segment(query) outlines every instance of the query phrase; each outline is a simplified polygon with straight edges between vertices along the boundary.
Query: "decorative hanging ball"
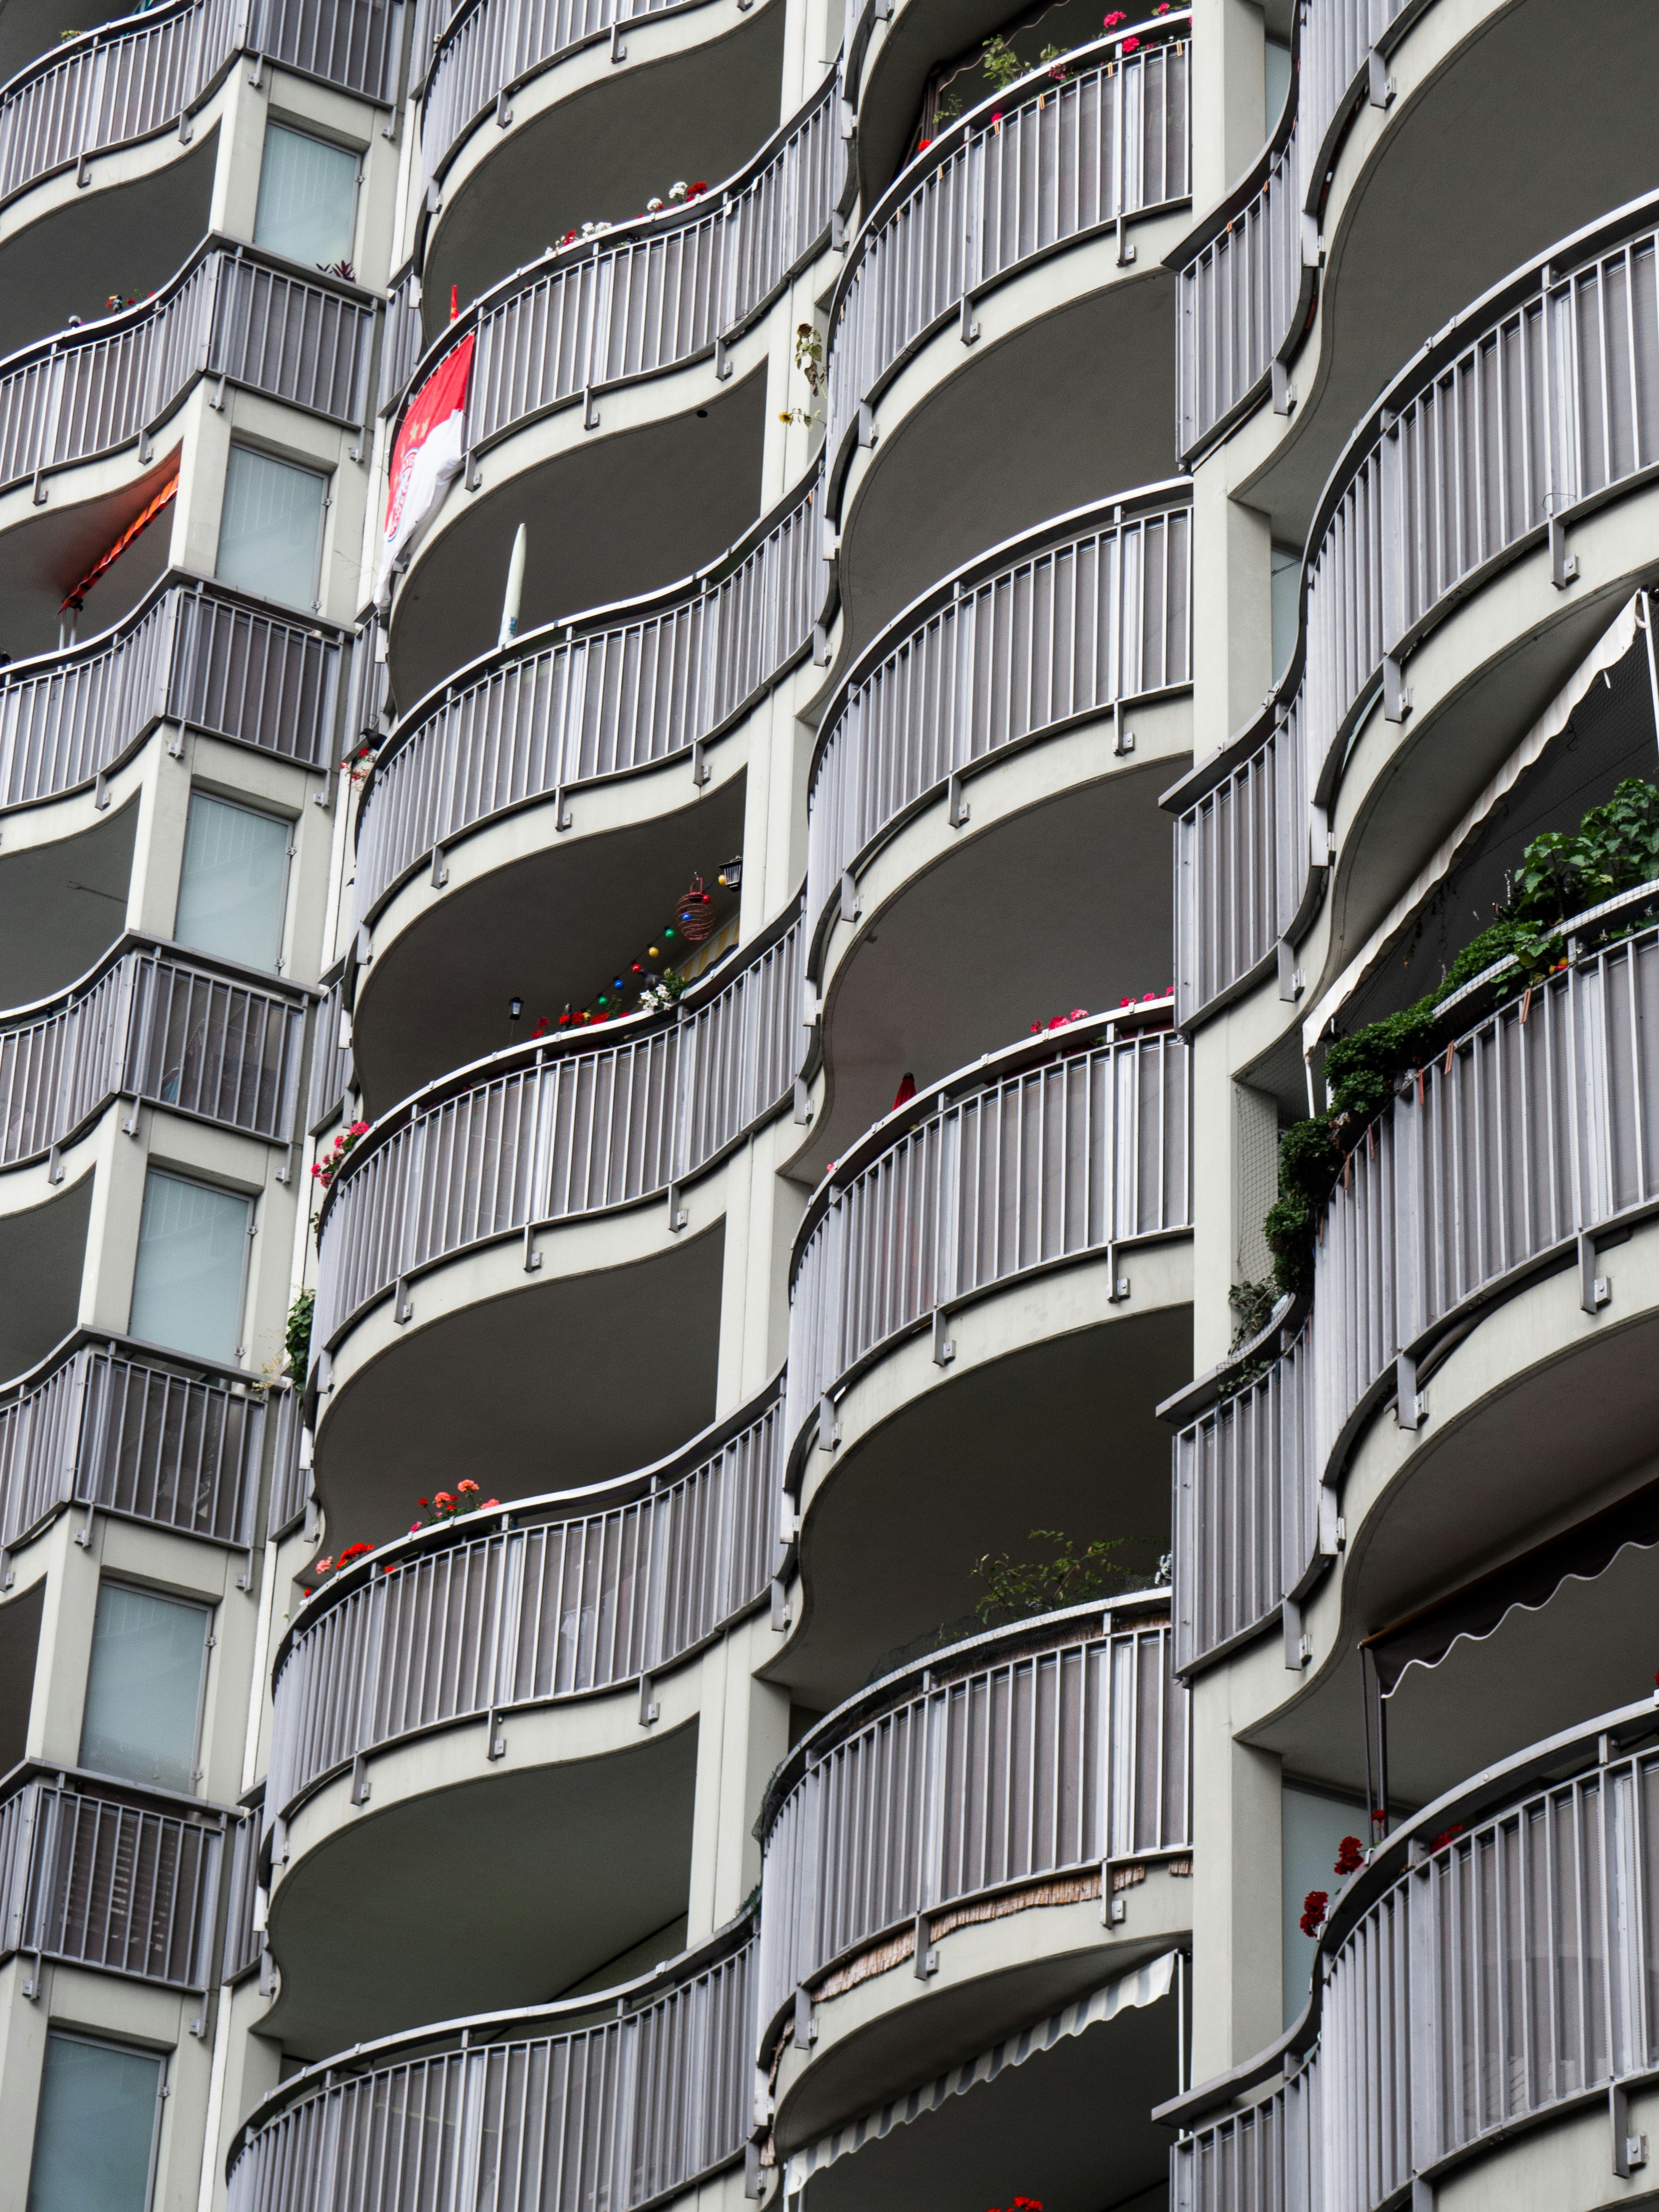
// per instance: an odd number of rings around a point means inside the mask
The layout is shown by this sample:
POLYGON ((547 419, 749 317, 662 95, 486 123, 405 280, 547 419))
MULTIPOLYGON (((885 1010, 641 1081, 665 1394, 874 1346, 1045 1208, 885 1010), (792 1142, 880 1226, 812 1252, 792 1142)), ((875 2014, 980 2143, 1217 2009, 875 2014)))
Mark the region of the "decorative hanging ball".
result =
POLYGON ((672 938, 675 934, 675 931, 672 928, 665 928, 663 933, 665 939, 672 938))
POLYGON ((647 957, 654 959, 659 956, 659 948, 654 945, 647 949, 647 957))

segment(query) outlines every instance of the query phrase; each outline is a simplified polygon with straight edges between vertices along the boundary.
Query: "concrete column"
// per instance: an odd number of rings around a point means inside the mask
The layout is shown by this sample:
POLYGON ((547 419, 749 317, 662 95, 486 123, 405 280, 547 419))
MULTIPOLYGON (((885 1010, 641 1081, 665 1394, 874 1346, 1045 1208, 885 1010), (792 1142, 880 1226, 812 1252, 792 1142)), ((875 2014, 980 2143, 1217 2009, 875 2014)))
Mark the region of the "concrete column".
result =
POLYGON ((1199 218, 1226 194, 1262 149, 1266 136, 1263 53, 1265 40, 1263 11, 1257 0, 1193 0, 1193 207, 1199 218))
POLYGON ((687 1935, 690 1946, 734 1917, 760 1878, 760 1845, 750 1832, 768 1781, 787 1752, 789 1694, 786 1688, 755 1680, 751 1670, 769 1659, 776 1642, 765 1612, 751 1616, 744 1628, 713 1645, 702 1659, 701 1706, 687 1935))
POLYGON ((1259 713, 1272 683, 1272 536, 1268 516, 1231 497, 1227 479, 1228 456, 1224 449, 1199 464, 1194 477, 1194 758, 1199 761, 1229 741, 1259 713))
POLYGON ((1251 2056, 1279 2036, 1282 2014, 1282 1893, 1279 1760, 1237 1741, 1237 1731, 1283 1692, 1282 1657, 1277 1638, 1264 1638, 1239 1660, 1200 1676, 1193 1689, 1194 1833, 1193 2080, 1198 2083, 1251 2056))

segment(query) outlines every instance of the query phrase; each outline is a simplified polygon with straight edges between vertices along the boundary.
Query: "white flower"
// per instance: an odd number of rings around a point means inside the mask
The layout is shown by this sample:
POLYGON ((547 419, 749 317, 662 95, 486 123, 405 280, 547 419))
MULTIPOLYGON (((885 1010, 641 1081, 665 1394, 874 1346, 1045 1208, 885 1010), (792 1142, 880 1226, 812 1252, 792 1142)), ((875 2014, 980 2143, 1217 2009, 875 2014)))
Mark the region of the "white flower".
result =
POLYGON ((678 180, 672 184, 669 190, 668 197, 671 201, 678 202, 685 198, 688 189, 688 184, 684 180, 678 180))
POLYGON ((662 210, 665 204, 661 198, 653 197, 647 201, 646 211, 653 215, 662 210))

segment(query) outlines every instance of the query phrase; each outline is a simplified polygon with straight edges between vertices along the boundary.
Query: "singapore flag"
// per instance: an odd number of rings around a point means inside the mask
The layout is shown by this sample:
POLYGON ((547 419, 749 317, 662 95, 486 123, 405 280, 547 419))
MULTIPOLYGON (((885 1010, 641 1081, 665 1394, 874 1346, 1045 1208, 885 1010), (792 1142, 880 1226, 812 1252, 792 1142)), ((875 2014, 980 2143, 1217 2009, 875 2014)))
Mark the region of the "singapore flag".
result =
POLYGON ((476 337, 470 332, 445 356, 410 403, 398 433, 392 454, 379 600, 383 610, 389 605, 393 571, 407 561, 428 524, 435 515, 451 483, 462 469, 464 411, 476 337))

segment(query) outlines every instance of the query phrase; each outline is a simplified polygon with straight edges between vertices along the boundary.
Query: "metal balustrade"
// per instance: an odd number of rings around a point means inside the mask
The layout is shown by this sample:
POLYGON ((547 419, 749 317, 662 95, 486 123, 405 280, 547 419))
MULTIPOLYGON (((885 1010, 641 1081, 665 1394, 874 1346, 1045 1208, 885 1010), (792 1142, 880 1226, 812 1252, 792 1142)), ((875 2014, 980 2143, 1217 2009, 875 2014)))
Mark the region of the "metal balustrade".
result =
POLYGON ((82 1330, 64 1340, 39 1366, 0 1392, 0 1551, 15 1547, 62 1506, 81 1506, 246 1549, 252 1540, 260 1475, 268 1386, 239 1370, 192 1359, 186 1366, 121 1336, 82 1330))
POLYGON ((1027 1040, 918 1094, 842 1162, 812 1201, 798 1236, 792 1268, 787 1402, 792 1448, 864 1364, 904 1334, 932 1321, 937 1359, 951 1356, 942 1334, 948 1312, 978 1293, 1042 1266, 1114 1251, 1124 1243, 1186 1231, 1192 1219, 1188 1053, 1171 1030, 1117 1036, 1114 1020, 1099 1016, 1039 1045, 1027 1040))
POLYGON ((471 475, 471 457, 532 420, 581 397, 590 421, 593 394, 604 387, 683 365, 735 340, 826 237, 846 156, 836 125, 833 79, 732 180, 671 216, 641 217, 575 246, 556 250, 503 281, 442 331, 410 380, 415 387, 460 338, 476 334, 463 431, 471 475))
MULTIPOLYGON (((1350 1152, 1328 1206, 1315 1255, 1312 1304, 1304 1330, 1265 1372, 1182 1430, 1175 1443, 1174 1508, 1178 1664, 1189 1668, 1304 1592, 1334 1548, 1335 1453, 1358 1414, 1389 1385, 1414 1395, 1414 1359, 1472 1303, 1659 1198, 1659 1050, 1650 1011, 1659 1001, 1659 930, 1577 957, 1569 969, 1489 1012, 1413 1077, 1350 1152)), ((1651 904, 1652 888, 1629 905, 1651 904)))
POLYGON ((823 583, 812 522, 819 507, 817 472, 789 503, 707 569, 648 600, 550 626, 481 659, 414 708, 377 757, 359 811, 356 890, 358 920, 370 920, 405 873, 461 835, 511 809, 592 781, 638 769, 688 752, 742 713, 808 649, 823 583))
POLYGON ((468 132, 492 109, 506 121, 504 96, 551 61, 623 26, 651 15, 677 10, 684 0, 473 0, 454 9, 435 29, 422 102, 421 146, 423 182, 442 175, 468 132))
MULTIPOLYGON (((1132 258, 1121 239, 1123 222, 1190 195, 1188 45, 1184 36, 1125 55, 1121 33, 1066 56, 1066 78, 1043 70, 1008 92, 990 94, 908 166, 867 218, 830 302, 827 452, 836 459, 865 408, 923 337, 951 314, 960 313, 964 341, 973 341, 972 301, 988 287, 1056 246, 1117 225, 1120 262, 1132 258)), ((1191 26, 1185 11, 1139 27, 1142 37, 1191 26)))
POLYGON ((200 377, 237 385, 354 428, 364 420, 377 302, 343 281, 301 275, 248 247, 210 240, 152 301, 21 349, 0 362, 0 489, 33 478, 37 504, 45 497, 44 474, 139 442, 141 461, 148 461, 150 440, 200 377))
POLYGON ((315 1598, 285 1638, 276 1660, 267 1804, 274 1819, 357 1757, 435 1728, 614 1688, 676 1663, 763 1598, 769 1586, 775 1547, 781 1461, 779 1390, 773 1384, 757 1404, 653 1470, 596 1491, 514 1500, 507 1512, 440 1526, 384 1549, 315 1598))
POLYGON ((555 2007, 489 2015, 353 2049, 349 2073, 325 2063, 292 2076, 246 2120, 228 2158, 230 2212, 311 2212, 325 2202, 372 2212, 498 2212, 510 2203, 546 2212, 629 2212, 690 2186, 741 2157, 753 2105, 753 1940, 739 1929, 679 1961, 664 1973, 555 2007))
POLYGON ((931 1654, 927 1663, 856 1698, 810 1731, 775 1781, 764 1809, 759 2021, 775 2026, 797 1990, 872 1943, 915 1925, 923 1948, 927 1916, 991 1889, 1191 1851, 1188 1694, 1170 1672, 1169 1619, 1161 1592, 1156 1600, 1075 1607, 931 1654))
POLYGON ((220 1974, 222 1983, 234 1982, 261 1963, 264 1949, 264 1937, 259 1913, 258 1849, 261 1826, 257 1808, 237 1819, 231 1844, 231 1864, 220 1974))
POLYGON ((815 963, 844 873, 855 870, 911 809, 994 754, 1091 714, 1116 714, 1123 705, 1191 684, 1190 507, 1179 487, 1160 486, 1063 518, 992 552, 950 577, 902 616, 864 653, 825 710, 809 790, 807 914, 813 922, 815 963))
MULTIPOLYGON (((1291 94, 1284 116, 1253 170, 1204 222, 1179 273, 1176 372, 1178 438, 1183 459, 1188 460, 1239 414, 1261 402, 1305 329, 1317 279, 1319 214, 1335 152, 1334 132, 1347 125, 1363 88, 1383 104, 1388 34, 1414 0, 1308 0, 1294 15, 1291 94)), ((1289 393, 1274 390, 1275 404, 1288 410, 1289 393)))
POLYGON ((347 1020, 343 1010, 340 984, 335 983, 319 1002, 316 1016, 306 1126, 313 1135, 327 1127, 341 1108, 353 1073, 352 1048, 342 1041, 347 1020))
POLYGON ((0 1169, 40 1156, 66 1143, 113 1097, 144 1101, 253 1136, 287 1145, 296 1134, 297 1091, 306 1020, 306 994, 249 983, 246 973, 126 939, 58 1001, 12 1016, 0 1028, 0 1169))
POLYGON ((1555 582, 1565 586, 1572 573, 1565 538, 1571 520, 1659 465, 1659 425, 1648 398, 1659 378, 1659 194, 1608 222, 1576 234, 1489 293, 1418 355, 1357 431, 1327 486, 1309 537, 1297 649, 1264 715, 1234 746, 1187 779, 1176 835, 1177 1007, 1183 1024, 1244 984, 1292 928, 1328 860, 1327 811, 1353 728, 1379 696, 1387 719, 1402 721, 1412 709, 1402 672, 1408 655, 1433 625, 1507 562, 1547 538, 1555 582))
POLYGON ((0 807, 29 805, 84 787, 117 767, 160 720, 169 720, 315 769, 327 765, 333 738, 340 657, 338 631, 277 613, 217 586, 173 575, 163 579, 129 616, 102 636, 0 668, 0 807))
POLYGON ((40 1961, 48 1959, 121 1974, 183 1990, 204 1990, 210 1981, 225 1823, 222 1812, 162 1793, 149 1793, 55 1768, 49 1781, 39 1767, 25 1764, 5 1778, 0 1808, 0 1955, 33 1954, 37 1965, 24 1994, 40 1996, 40 1961))
MULTIPOLYGON (((302 1459, 302 1417, 299 1389, 295 1388, 283 1390, 278 1401, 276 1440, 274 1447, 270 1502, 267 1517, 267 1536, 274 1538, 295 1528, 306 1514, 313 1498, 312 1468, 302 1459)), ((303 1376, 295 1377, 296 1383, 303 1383, 303 1376)))
POLYGON ((415 1273, 472 1244, 653 1197, 699 1171, 790 1095, 798 1055, 800 924, 797 908, 780 931, 702 989, 688 993, 667 1023, 633 1017, 606 1027, 617 1042, 595 1045, 592 1030, 495 1055, 483 1079, 451 1079, 422 1092, 379 1121, 337 1176, 322 1213, 313 1351, 331 1347, 360 1310, 415 1273))
POLYGON ((178 124, 185 143, 191 135, 186 117, 213 90, 235 52, 246 51, 386 106, 395 95, 404 15, 401 0, 177 0, 177 3, 82 34, 19 72, 0 92, 0 204, 48 174, 178 124))
MULTIPOLYGON (((1655 1911, 1656 1838, 1659 1837, 1659 1753, 1620 1752, 1618 1723, 1649 1733, 1652 1709, 1644 1704, 1550 1741, 1417 1815, 1337 1901, 1304 2021, 1246 2074, 1285 2073, 1283 2084, 1247 2108, 1196 2126, 1172 2148, 1170 2204, 1180 2212, 1377 2212, 1426 2177, 1510 2140, 1520 2127, 1594 2103, 1606 2114, 1609 2087, 1650 2075, 1659 2057, 1659 1925, 1655 1911), (1542 1774, 1577 1765, 1571 1779, 1542 1782, 1542 1774)), ((1201 2092, 1179 2101, 1188 2124, 1219 2100, 1201 2092)))

